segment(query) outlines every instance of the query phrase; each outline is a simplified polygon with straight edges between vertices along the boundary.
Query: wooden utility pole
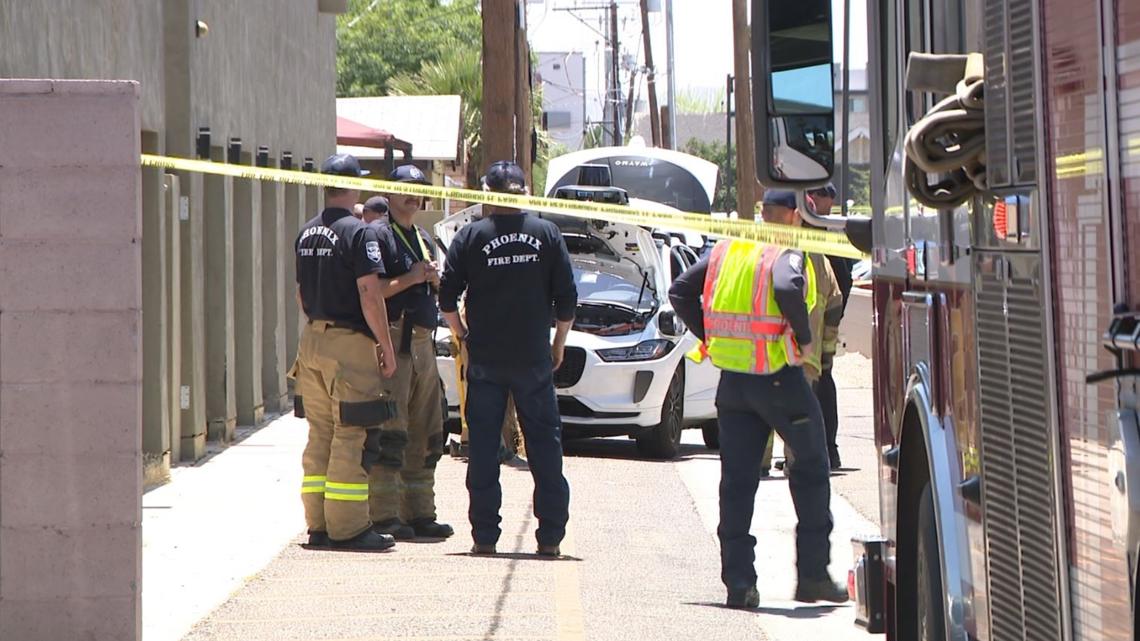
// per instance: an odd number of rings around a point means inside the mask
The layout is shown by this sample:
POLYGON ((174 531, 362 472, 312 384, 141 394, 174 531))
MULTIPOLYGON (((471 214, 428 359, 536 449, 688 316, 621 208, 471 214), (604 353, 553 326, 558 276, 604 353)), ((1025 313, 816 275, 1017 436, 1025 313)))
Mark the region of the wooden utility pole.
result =
POLYGON ((662 147, 662 134, 655 82, 655 71, 652 52, 649 19, 648 0, 640 0, 643 35, 643 39, 647 73, 647 86, 649 105, 652 143, 652 147, 662 147))
POLYGON ((761 191, 756 175, 754 126, 750 86, 751 82, 750 63, 751 41, 747 15, 748 0, 733 0, 735 104, 737 131, 737 210, 739 219, 754 220, 754 209, 761 191))
POLYGON ((621 146, 623 142, 621 119, 620 59, 620 45, 618 27, 618 9, 616 1, 610 3, 610 20, 611 76, 612 86, 610 90, 612 105, 612 131, 613 135, 612 142, 614 146, 621 146))
POLYGON ((522 168, 530 183, 533 193, 532 158, 532 146, 533 118, 531 108, 531 78, 530 53, 527 40, 525 10, 525 0, 512 0, 512 4, 518 2, 518 18, 515 22, 515 41, 516 52, 515 61, 516 79, 514 120, 515 162, 522 168))
POLYGON ((499 0, 482 3, 482 22, 483 26, 482 45, 483 54, 482 63, 483 88, 482 103, 482 167, 477 168, 476 175, 481 175, 487 165, 495 161, 514 159, 516 154, 515 135, 515 121, 518 75, 515 71, 517 66, 517 0, 499 0))

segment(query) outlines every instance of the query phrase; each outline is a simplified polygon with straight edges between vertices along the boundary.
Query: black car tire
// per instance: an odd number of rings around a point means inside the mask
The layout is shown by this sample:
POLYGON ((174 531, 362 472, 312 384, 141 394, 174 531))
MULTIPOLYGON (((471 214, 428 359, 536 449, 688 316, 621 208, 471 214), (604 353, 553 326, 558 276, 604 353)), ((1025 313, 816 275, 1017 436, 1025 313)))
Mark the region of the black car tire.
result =
POLYGON ((918 525, 916 555, 916 576, 917 590, 915 622, 917 629, 913 638, 923 641, 944 641, 945 633, 944 602, 938 537, 933 504, 932 489, 928 481, 922 492, 918 509, 918 525))
POLYGON ((719 424, 717 420, 713 419, 701 424, 703 440, 707 448, 711 450, 719 450, 719 424))
POLYGON ((656 459, 666 460, 675 458, 679 454, 684 417, 684 364, 675 373, 671 381, 663 403, 661 422, 637 438, 637 448, 642 455, 656 459))

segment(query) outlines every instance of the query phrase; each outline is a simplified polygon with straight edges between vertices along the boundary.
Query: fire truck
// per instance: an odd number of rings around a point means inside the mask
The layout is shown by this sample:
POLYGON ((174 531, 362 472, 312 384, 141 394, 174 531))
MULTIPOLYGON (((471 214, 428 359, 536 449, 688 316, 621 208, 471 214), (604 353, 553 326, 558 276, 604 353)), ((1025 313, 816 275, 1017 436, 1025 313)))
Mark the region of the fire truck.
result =
MULTIPOLYGON (((855 541, 856 565, 852 577, 858 623, 891 639, 1020 641, 1137 640, 1134 599, 1140 532, 1140 388, 1140 3, 1135 0, 868 0, 872 216, 870 220, 805 217, 832 228, 847 227, 852 240, 869 251, 873 262, 875 412, 882 536, 855 541)), ((753 0, 753 81, 758 177, 766 185, 805 189, 826 181, 834 173, 835 138, 831 0, 753 0), (783 162, 793 150, 800 163, 783 162)))

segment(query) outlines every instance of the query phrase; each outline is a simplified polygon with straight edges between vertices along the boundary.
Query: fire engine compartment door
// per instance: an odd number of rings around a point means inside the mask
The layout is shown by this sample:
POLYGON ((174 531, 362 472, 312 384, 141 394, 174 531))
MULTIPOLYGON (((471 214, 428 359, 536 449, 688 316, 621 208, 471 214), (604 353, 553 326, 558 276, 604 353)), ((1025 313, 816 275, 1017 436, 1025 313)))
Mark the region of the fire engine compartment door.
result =
POLYGON ((1137 551, 1140 546, 1140 420, 1135 410, 1121 408, 1116 415, 1116 428, 1108 459, 1108 475, 1113 487, 1110 494, 1113 540, 1128 552, 1130 567, 1136 568, 1137 551))

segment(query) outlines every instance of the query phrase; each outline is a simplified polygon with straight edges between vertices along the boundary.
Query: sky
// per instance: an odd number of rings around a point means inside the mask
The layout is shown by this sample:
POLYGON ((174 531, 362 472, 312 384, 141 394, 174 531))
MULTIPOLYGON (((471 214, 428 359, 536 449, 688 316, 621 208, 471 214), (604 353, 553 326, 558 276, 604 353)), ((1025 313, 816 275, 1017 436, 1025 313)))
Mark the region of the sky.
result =
MULTIPOLYGON (((677 92, 687 89, 723 96, 726 77, 733 69, 732 22, 731 0, 674 0, 674 45, 677 92)), ((527 4, 529 40, 534 51, 579 51, 586 55, 588 104, 592 119, 600 117, 600 92, 604 94, 604 36, 596 31, 602 27, 600 21, 609 12, 592 10, 563 11, 568 8, 609 4, 603 0, 532 0, 527 4)), ((636 0, 619 0, 619 31, 623 52, 639 54, 641 46, 641 28, 639 6, 636 0)), ((850 52, 852 68, 865 68, 867 56, 866 0, 851 0, 852 47, 850 52)), ((658 95, 663 104, 666 100, 665 82, 666 60, 665 22, 663 12, 650 13, 652 43, 659 84, 658 95)), ((836 62, 842 59, 842 0, 832 0, 834 29, 833 43, 836 62)))

